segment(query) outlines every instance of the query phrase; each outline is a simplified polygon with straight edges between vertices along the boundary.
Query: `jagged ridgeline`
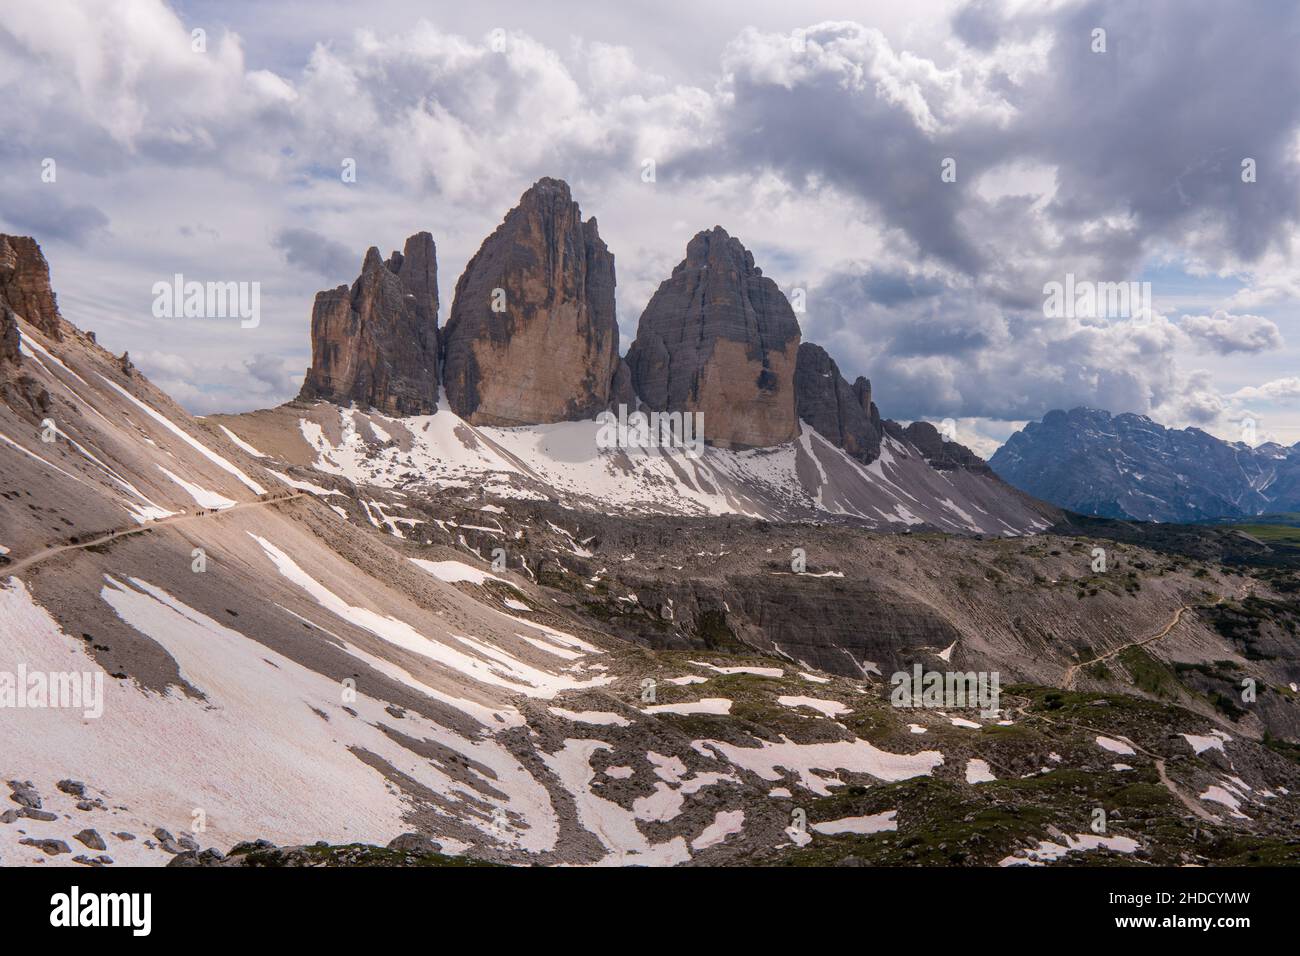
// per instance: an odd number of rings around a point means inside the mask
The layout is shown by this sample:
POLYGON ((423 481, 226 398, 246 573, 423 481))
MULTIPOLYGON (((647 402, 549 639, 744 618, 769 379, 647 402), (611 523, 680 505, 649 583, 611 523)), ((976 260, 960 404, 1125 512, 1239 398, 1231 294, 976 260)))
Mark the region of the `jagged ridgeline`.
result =
POLYGON ((1238 441, 1225 441, 1195 427, 1167 429, 1146 416, 1079 407, 1069 411, 1055 410, 1011 436, 989 461, 995 472, 1013 485, 1041 499, 1082 514, 1108 518, 1166 522, 1192 522, 1300 512, 1300 443, 1290 446, 1257 438, 1255 421, 1243 419, 1238 441))
MULTIPOLYGON (((312 316, 312 362, 299 398, 404 419, 446 411, 436 426, 397 421, 383 428, 398 439, 397 457, 380 462, 363 446, 345 452, 335 437, 356 434, 325 408, 282 410, 279 430, 305 431, 315 449, 301 463, 346 469, 351 476, 382 482, 396 472, 418 482, 487 474, 488 487, 527 486, 535 493, 599 506, 685 513, 735 513, 777 518, 821 516, 892 529, 931 527, 968 533, 1010 534, 1046 527, 1055 515, 998 480, 977 456, 924 422, 904 427, 881 417, 866 377, 849 384, 824 348, 804 341, 788 299, 739 240, 717 225, 690 238, 683 258, 648 301, 626 356, 621 358, 615 308, 615 258, 563 181, 545 177, 530 187, 478 249, 459 278, 445 327, 439 328, 435 240, 422 232, 386 260, 372 247, 354 284, 319 293, 312 316), (598 454, 594 421, 605 411, 627 417, 662 413, 701 423, 706 452, 684 461, 661 455, 598 454)), ((645 433, 619 425, 619 436, 645 433)), ((272 409, 258 427, 272 427, 272 409)))

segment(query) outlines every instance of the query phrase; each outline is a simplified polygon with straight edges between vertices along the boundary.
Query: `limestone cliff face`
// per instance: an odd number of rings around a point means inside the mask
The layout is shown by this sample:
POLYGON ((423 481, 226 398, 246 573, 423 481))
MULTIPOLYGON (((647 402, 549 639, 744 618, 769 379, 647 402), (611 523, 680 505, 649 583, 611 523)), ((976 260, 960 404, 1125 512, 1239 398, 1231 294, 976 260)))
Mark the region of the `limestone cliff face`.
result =
POLYGON ((883 429, 879 413, 871 399, 871 384, 860 376, 852 386, 844 379, 835 363, 822 347, 805 341, 799 348, 795 379, 797 416, 830 441, 865 464, 878 458, 883 429))
POLYGON ((653 295, 640 319, 637 338, 627 356, 636 393, 652 409, 703 412, 705 440, 722 447, 763 447, 790 441, 798 435, 794 382, 800 331, 793 311, 778 286, 755 266, 752 254, 720 227, 698 233, 688 244, 686 257, 653 295))
POLYGON ((51 287, 48 264, 37 242, 32 238, 0 234, 0 299, 24 319, 50 338, 61 340, 60 319, 56 299, 51 287))
POLYGON ((585 223, 566 183, 545 177, 532 186, 481 246, 459 280, 444 335, 444 377, 449 404, 457 414, 475 424, 508 426, 590 418, 608 406, 619 359, 614 299, 615 283, 614 257, 600 238, 595 217, 585 223))
POLYGON ((343 286, 317 294, 312 315, 312 361, 298 398, 368 406, 393 416, 429 414, 437 409, 439 343, 437 325, 438 302, 436 249, 430 233, 422 232, 408 238, 402 253, 394 252, 386 263, 374 246, 367 252, 359 278, 349 287, 343 286))

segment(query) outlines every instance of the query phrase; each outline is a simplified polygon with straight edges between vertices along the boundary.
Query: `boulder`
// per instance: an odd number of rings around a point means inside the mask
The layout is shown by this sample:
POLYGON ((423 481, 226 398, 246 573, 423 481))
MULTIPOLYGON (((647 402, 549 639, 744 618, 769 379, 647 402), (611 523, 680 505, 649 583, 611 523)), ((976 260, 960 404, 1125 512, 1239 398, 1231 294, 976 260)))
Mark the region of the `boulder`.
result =
POLYGON ((614 303, 615 277, 614 258, 599 235, 596 218, 585 221, 565 182, 545 177, 528 189, 494 232, 481 245, 458 282, 444 334, 444 374, 447 397, 454 412, 474 424, 509 426, 591 418, 606 407, 618 359, 618 333, 614 303))
POLYGON ((437 325, 438 299, 435 244, 427 231, 408 237, 403 251, 384 261, 374 246, 367 251, 359 278, 350 287, 340 286, 317 294, 312 315, 312 361, 299 396, 300 401, 324 400, 347 406, 354 403, 394 416, 432 414, 437 408, 439 339, 437 325))
POLYGON ((53 839, 22 838, 18 842, 22 845, 32 846, 51 856, 70 853, 71 851, 67 843, 61 840, 53 839))
POLYGON ((704 439, 717 446, 737 448, 762 447, 790 441, 798 435, 794 382, 800 331, 794 312, 781 290, 755 266, 752 253, 720 227, 698 233, 688 244, 685 258, 655 292, 640 319, 637 337, 627 357, 636 394, 652 410, 703 412, 704 439))
POLYGON ((441 845, 426 835, 412 832, 408 832, 399 835, 391 840, 387 845, 387 849, 420 855, 424 855, 441 852, 441 845))
POLYGON ((78 797, 85 797, 85 787, 84 783, 69 778, 61 780, 56 783, 56 788, 60 791, 66 794, 78 797))
POLYGON ((90 849, 101 851, 106 850, 106 845, 100 835, 92 828, 88 828, 74 834, 74 838, 90 849))
POLYGON ((31 781, 9 780, 8 784, 11 790, 10 799, 22 807, 37 809, 42 808, 42 800, 31 781))

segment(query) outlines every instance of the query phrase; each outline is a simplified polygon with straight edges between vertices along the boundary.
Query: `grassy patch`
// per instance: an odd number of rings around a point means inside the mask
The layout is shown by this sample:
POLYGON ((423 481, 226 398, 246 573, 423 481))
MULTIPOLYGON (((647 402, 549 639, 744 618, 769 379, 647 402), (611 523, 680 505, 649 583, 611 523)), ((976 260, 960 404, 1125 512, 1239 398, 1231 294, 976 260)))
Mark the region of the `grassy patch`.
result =
POLYGON ((1146 692, 1165 699, 1177 698, 1182 687, 1177 676, 1172 669, 1152 656, 1140 647, 1129 647, 1117 654, 1117 659, 1129 673, 1135 686, 1146 692))

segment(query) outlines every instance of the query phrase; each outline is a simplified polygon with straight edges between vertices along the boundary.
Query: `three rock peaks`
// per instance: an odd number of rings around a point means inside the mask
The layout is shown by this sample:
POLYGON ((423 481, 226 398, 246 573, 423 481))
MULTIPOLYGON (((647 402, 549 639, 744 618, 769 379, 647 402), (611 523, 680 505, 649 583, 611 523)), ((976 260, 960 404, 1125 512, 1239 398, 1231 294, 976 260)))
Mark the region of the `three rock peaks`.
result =
POLYGON ((645 410, 703 412, 705 440, 721 447, 750 448, 777 445, 797 438, 800 418, 864 463, 876 458, 885 429, 865 378, 849 385, 824 349, 802 341, 798 321, 784 293, 754 263, 753 254, 719 225, 693 236, 682 260, 649 300, 625 360, 620 358, 614 256, 600 237, 595 217, 584 220, 566 182, 545 177, 529 188, 477 251, 460 277, 445 327, 439 330, 435 243, 428 232, 418 233, 385 262, 376 248, 369 249, 357 281, 317 295, 312 317, 312 360, 299 399, 371 406, 390 415, 428 414, 436 410, 440 385, 453 412, 476 425, 512 426, 588 419, 620 404, 645 410))

